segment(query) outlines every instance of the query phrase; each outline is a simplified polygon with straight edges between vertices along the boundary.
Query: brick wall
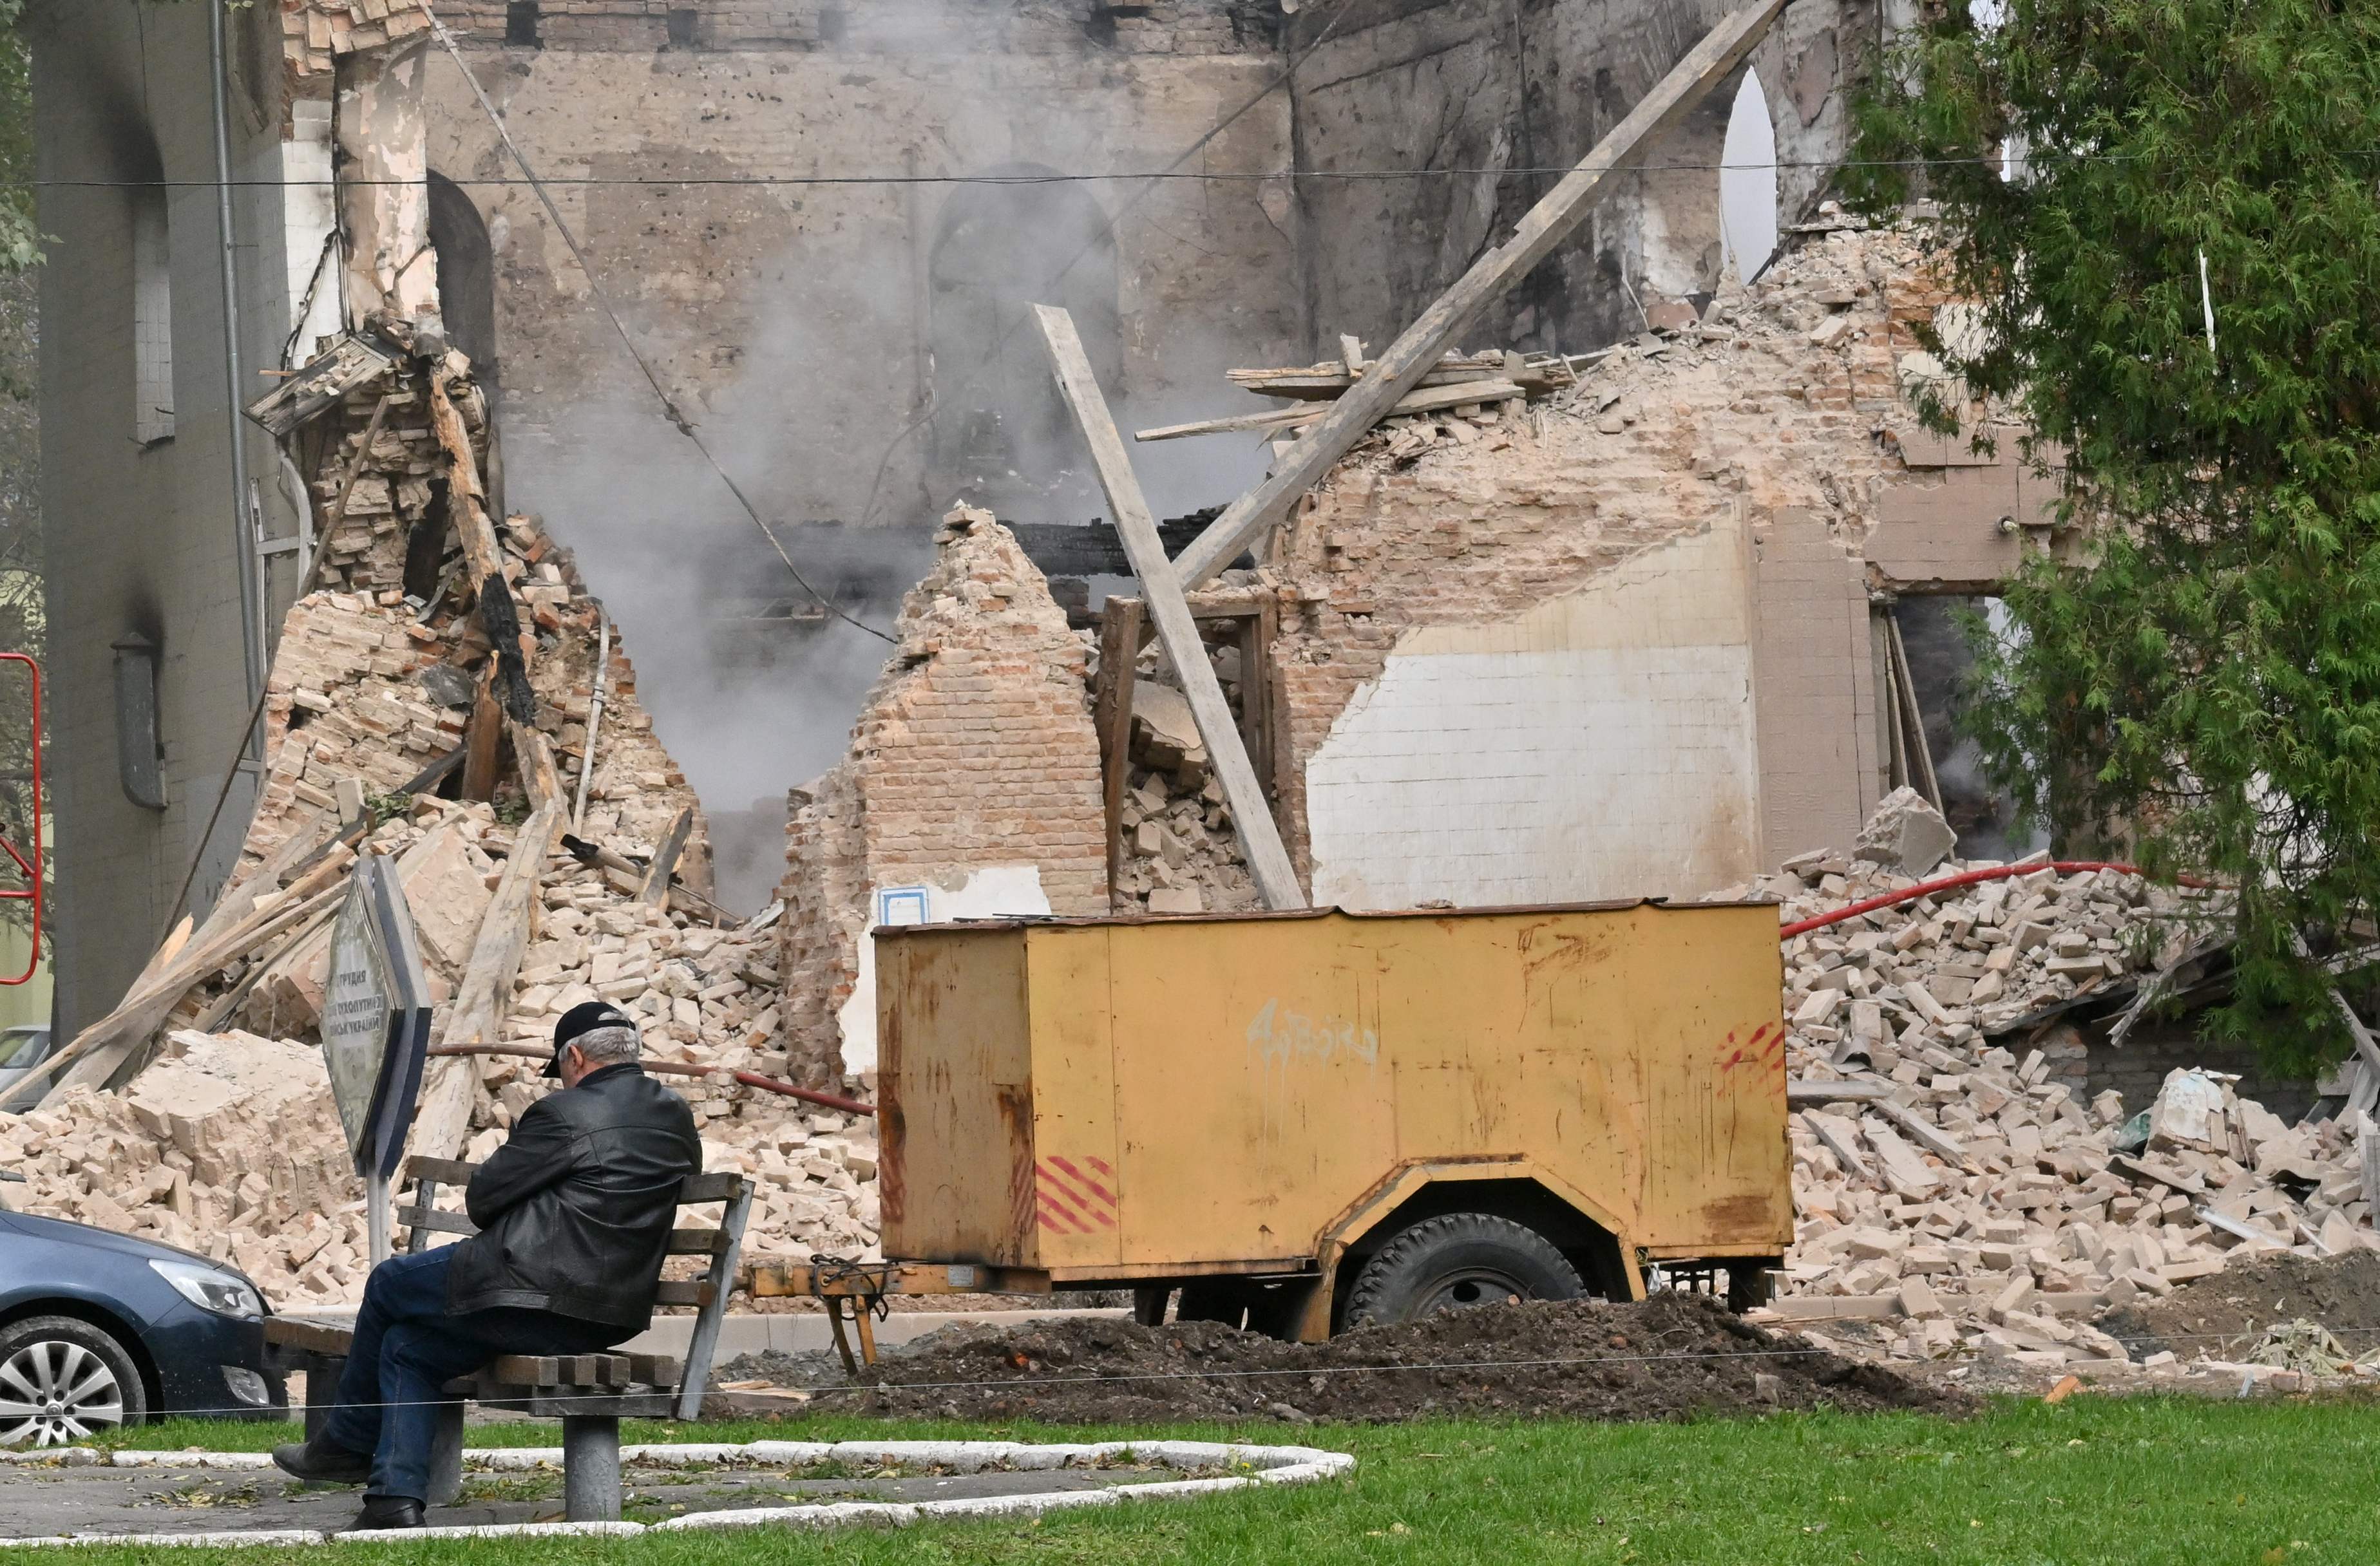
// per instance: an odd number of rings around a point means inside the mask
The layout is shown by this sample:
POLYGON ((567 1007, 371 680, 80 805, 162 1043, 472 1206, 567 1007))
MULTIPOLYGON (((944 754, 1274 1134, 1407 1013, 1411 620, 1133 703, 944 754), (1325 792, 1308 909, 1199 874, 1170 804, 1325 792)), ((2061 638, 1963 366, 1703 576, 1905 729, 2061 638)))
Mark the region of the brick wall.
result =
POLYGON ((1079 916, 1105 913, 1108 900, 1099 754, 1085 692, 1086 641, 1068 628, 1040 574, 990 514, 961 506, 942 522, 934 567, 905 599, 896 627, 899 642, 856 723, 849 755, 795 811, 789 829, 783 972, 787 992, 786 1045, 795 1070, 817 1080, 837 1080, 845 1066, 837 1014, 862 979, 860 953, 875 887, 914 884, 958 886, 973 872, 1031 866, 1051 914, 1079 916))
MULTIPOLYGON (((1760 832, 1767 857, 1850 838, 1876 793, 1876 701, 1860 554, 1884 486, 1906 480, 1894 428, 1914 428, 1901 380, 1918 344, 1910 328, 1946 298, 1908 236, 1843 229, 1799 242, 1753 290, 1719 303, 1710 319, 1669 339, 1622 346, 1530 417, 1400 456, 1382 433, 1362 446, 1310 497, 1268 562, 1284 597, 1283 633, 1274 649, 1294 761, 1281 798, 1284 827, 1304 870, 1312 873, 1311 766, 1357 709, 1378 698, 1392 659, 1423 652, 1451 627, 1517 625, 1545 604, 1588 592, 1649 551, 1717 528, 1749 526, 1758 547, 1756 659, 1760 832)), ((1675 822, 1672 864, 1694 863, 1699 825, 1675 822)), ((1571 806, 1592 849, 1598 807, 1582 798, 1571 806)), ((1724 884, 1724 875, 1706 885, 1644 885, 1634 891, 1686 893, 1724 884)), ((1456 880, 1439 893, 1464 902, 1473 890, 1456 880)), ((1693 765, 1685 754, 1647 765, 1693 765)), ((1712 602, 1713 619, 1741 608, 1712 602)))

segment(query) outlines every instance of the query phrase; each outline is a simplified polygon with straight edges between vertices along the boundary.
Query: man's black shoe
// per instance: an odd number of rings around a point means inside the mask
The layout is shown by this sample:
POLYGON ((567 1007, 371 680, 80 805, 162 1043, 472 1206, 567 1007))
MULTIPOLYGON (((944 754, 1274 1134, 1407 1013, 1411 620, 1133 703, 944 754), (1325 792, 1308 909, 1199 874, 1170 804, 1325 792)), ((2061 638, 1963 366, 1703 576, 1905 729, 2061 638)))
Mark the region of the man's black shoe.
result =
POLYGON ((274 1464, 284 1472, 300 1480, 317 1483, 358 1484, 369 1480, 372 1458, 318 1441, 275 1446, 272 1454, 274 1464))
POLYGON ((373 1530, 419 1528, 424 1526, 424 1503, 419 1499, 408 1497, 368 1495, 363 1507, 347 1531, 358 1532, 373 1530))

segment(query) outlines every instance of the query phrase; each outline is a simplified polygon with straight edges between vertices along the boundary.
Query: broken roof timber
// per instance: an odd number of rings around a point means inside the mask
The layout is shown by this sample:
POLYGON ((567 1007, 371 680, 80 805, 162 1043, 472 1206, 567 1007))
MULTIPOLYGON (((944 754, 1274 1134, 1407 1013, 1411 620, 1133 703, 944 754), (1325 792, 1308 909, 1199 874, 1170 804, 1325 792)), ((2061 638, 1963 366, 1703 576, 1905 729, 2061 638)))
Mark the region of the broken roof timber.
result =
POLYGON ((1117 529, 1135 568, 1160 640, 1177 674, 1228 806, 1245 858, 1266 907, 1275 910, 1303 908, 1306 900, 1175 574, 1163 551, 1160 535, 1070 315, 1062 309, 1034 306, 1062 393, 1077 419, 1116 519, 1117 529))
POLYGON ((1517 225, 1511 239, 1484 255, 1366 369, 1365 375, 1291 451, 1273 475, 1235 501, 1174 563, 1181 588, 1196 588, 1248 547, 1415 386, 1487 306, 1532 271, 1587 214, 1611 177, 1636 158, 1653 139, 1679 122, 1742 62, 1790 0, 1756 0, 1718 24, 1517 225))

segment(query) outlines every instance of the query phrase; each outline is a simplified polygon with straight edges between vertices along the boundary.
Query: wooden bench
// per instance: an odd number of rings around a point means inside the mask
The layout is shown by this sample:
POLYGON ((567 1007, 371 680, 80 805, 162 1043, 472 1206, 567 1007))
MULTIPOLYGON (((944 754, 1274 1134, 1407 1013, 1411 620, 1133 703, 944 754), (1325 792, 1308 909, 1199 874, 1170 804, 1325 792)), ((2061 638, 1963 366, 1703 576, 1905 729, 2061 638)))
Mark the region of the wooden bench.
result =
MULTIPOLYGON (((620 1515, 619 1420, 698 1417, 732 1288, 753 1195, 752 1183, 735 1173, 690 1175, 680 1189, 679 1205, 725 1203, 720 1225, 674 1228, 668 1253, 710 1257, 704 1278, 662 1281, 656 1303, 698 1307, 685 1362, 664 1356, 614 1352, 552 1356, 505 1355, 446 1385, 433 1446, 428 1505, 449 1504, 459 1496, 466 1403, 562 1420, 565 1513, 570 1521, 612 1521, 620 1515)), ((307 1374, 306 1435, 311 1440, 327 1418, 352 1341, 352 1324, 275 1317, 264 1323, 267 1351, 278 1367, 307 1374)), ((432 1233, 474 1234, 478 1228, 462 1213, 435 1210, 440 1185, 467 1184, 477 1165, 416 1156, 405 1166, 413 1201, 395 1209, 395 1221, 407 1231, 407 1252, 424 1251, 432 1233)))

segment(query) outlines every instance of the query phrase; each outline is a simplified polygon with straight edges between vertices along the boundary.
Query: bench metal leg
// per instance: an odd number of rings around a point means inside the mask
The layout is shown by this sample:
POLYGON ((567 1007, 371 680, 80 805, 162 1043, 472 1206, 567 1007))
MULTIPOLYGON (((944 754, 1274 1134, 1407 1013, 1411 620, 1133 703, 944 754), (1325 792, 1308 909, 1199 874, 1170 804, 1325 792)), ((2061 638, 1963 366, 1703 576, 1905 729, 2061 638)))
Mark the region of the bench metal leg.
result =
POLYGON ((622 1499, 618 1417, 607 1415, 575 1414, 563 1417, 565 1515, 570 1522, 615 1521, 621 1516, 622 1499))
POLYGON ((432 1506, 451 1505, 460 1498, 462 1484, 462 1460, 464 1445, 465 1404, 461 1400, 449 1400, 439 1404, 429 1468, 427 1504, 432 1506))
POLYGON ((302 1361, 306 1382, 306 1400, 303 1414, 305 1438, 310 1443, 315 1441, 337 1402, 337 1389, 346 1364, 346 1358, 308 1354, 302 1361))

